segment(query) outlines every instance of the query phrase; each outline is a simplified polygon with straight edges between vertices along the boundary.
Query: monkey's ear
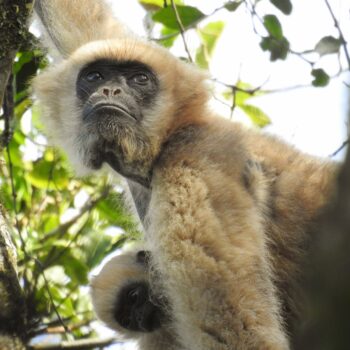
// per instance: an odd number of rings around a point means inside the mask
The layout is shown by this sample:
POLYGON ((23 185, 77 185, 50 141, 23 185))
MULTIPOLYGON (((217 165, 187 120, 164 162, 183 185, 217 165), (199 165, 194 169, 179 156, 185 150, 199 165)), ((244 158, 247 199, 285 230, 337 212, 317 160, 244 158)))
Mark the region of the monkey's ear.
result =
POLYGON ((48 47, 52 56, 57 58, 57 56, 66 58, 79 47, 91 41, 115 38, 119 38, 132 35, 132 33, 112 16, 111 11, 102 0, 35 0, 35 12, 44 29, 44 46, 48 47))
POLYGON ((140 250, 142 251, 138 251, 136 257, 138 263, 148 266, 151 258, 151 253, 148 251, 140 250))

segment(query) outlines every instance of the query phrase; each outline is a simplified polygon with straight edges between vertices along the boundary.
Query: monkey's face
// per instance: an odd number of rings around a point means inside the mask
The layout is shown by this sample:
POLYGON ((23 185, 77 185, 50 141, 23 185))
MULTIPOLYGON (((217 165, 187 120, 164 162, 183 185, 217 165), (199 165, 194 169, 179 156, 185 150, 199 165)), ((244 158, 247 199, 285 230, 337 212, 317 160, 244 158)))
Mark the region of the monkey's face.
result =
POLYGON ((145 282, 134 282, 123 287, 118 296, 116 306, 114 312, 114 316, 116 320, 120 325, 122 327, 128 330, 139 332, 151 332, 161 327, 161 320, 163 316, 162 313, 161 308, 154 303, 151 298, 149 285, 145 282))
POLYGON ((96 135, 96 142, 86 145, 89 149, 89 157, 87 161, 92 168, 97 169, 106 161, 113 169, 125 176, 145 184, 148 180, 148 169, 143 169, 150 161, 151 154, 147 155, 147 149, 150 142, 142 124, 144 117, 144 112, 150 109, 156 102, 159 91, 159 82, 154 72, 147 65, 134 61, 121 62, 109 60, 98 60, 87 65, 80 71, 76 83, 76 92, 82 112, 81 118, 87 132, 96 135), (141 151, 145 152, 136 160, 135 153, 141 151))
POLYGON ((81 173, 100 168, 105 162, 122 175, 146 186, 150 183, 152 166, 168 136, 175 130, 183 125, 194 122, 204 116, 201 112, 208 98, 208 94, 203 86, 206 76, 203 72, 175 58, 166 50, 156 45, 132 38, 117 40, 103 40, 89 43, 79 48, 67 59, 52 66, 34 79, 33 85, 42 109, 42 120, 49 135, 55 143, 65 149, 76 169, 81 173))

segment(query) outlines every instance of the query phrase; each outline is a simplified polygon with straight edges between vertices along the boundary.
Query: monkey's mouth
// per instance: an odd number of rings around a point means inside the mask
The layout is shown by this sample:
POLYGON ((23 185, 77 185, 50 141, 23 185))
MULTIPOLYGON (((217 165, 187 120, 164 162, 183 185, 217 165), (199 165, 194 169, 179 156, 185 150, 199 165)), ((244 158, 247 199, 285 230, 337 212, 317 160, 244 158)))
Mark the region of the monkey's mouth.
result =
POLYGON ((104 103, 99 103, 93 106, 88 110, 86 114, 86 118, 89 118, 90 116, 104 114, 115 114, 116 116, 121 115, 130 119, 137 121, 137 120, 136 116, 131 113, 128 109, 123 106, 111 103, 102 102, 104 103))

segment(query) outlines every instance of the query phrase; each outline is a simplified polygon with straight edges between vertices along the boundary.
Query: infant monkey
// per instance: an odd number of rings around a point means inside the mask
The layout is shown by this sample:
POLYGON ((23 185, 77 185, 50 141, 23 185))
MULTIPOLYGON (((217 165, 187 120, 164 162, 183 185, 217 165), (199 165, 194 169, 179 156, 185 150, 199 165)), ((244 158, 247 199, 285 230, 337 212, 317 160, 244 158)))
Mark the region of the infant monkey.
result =
POLYGON ((182 349, 176 342, 171 332, 171 323, 166 301, 157 282, 153 282, 155 273, 151 271, 150 264, 151 255, 148 251, 137 249, 132 249, 114 257, 105 264, 99 274, 93 277, 91 284, 91 292, 92 300, 97 316, 109 327, 117 331, 124 339, 137 340, 141 350, 157 350, 164 349, 177 350, 182 349))

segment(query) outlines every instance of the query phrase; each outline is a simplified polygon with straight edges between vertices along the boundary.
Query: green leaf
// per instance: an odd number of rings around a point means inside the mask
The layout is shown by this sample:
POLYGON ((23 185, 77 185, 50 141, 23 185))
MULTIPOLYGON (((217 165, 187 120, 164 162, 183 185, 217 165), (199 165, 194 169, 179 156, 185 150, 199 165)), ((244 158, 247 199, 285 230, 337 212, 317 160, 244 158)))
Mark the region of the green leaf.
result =
POLYGON ((241 108, 248 116, 255 125, 261 128, 265 127, 265 126, 270 124, 271 122, 270 118, 259 108, 255 106, 246 104, 244 105, 240 105, 239 108, 241 108))
POLYGON ((323 56, 329 54, 338 53, 340 48, 343 42, 339 39, 335 38, 331 36, 326 36, 321 39, 316 45, 314 50, 321 56, 323 56))
POLYGON ((222 33, 222 32, 224 28, 224 22, 220 21, 216 21, 218 22, 212 22, 207 25, 203 28, 199 30, 200 35, 209 55, 212 55, 214 49, 218 39, 222 33))
POLYGON ((223 30, 224 26, 224 22, 220 21, 210 23, 203 28, 199 30, 199 34, 202 40, 202 43, 197 51, 196 56, 196 62, 201 68, 208 69, 209 67, 209 61, 212 54, 216 45, 217 41, 221 34, 223 30))
MULTIPOLYGON (((177 10, 182 24, 184 28, 188 27, 205 17, 203 13, 195 7, 189 6, 178 5, 177 10)), ((153 21, 160 23, 169 28, 174 29, 179 29, 179 24, 176 18, 176 16, 172 7, 168 6, 167 8, 164 8, 156 12, 152 17, 153 21)))
POLYGON ((163 27, 161 31, 161 36, 167 38, 165 39, 159 40, 160 44, 165 47, 168 48, 172 47, 175 41, 180 33, 178 29, 175 30, 167 27, 163 27))
POLYGON ((33 164, 34 166, 33 171, 27 174, 26 175, 26 179, 34 186, 40 189, 45 189, 50 188, 54 189, 67 187, 68 183, 68 173, 64 168, 57 165, 51 162, 47 162, 46 160, 42 159, 33 164))
POLYGON ((270 59, 271 61, 275 61, 278 59, 284 60, 287 56, 289 51, 289 44, 288 40, 284 37, 283 36, 282 40, 277 40, 276 38, 269 36, 271 37, 264 37, 261 42, 260 45, 263 51, 269 51, 270 53, 270 59))
POLYGON ((23 65, 29 62, 33 59, 33 52, 29 51, 27 53, 27 51, 25 52, 21 52, 17 53, 15 62, 13 65, 13 73, 16 74, 20 71, 23 65))
POLYGON ((312 82, 312 85, 316 87, 323 87, 327 85, 328 85, 330 78, 328 74, 322 69, 313 69, 311 72, 312 76, 315 78, 312 82))
POLYGON ((292 4, 290 0, 270 0, 270 2, 282 12, 286 15, 287 15, 291 14, 292 10, 292 4))
POLYGON ((126 212, 122 204, 120 199, 115 194, 111 194, 97 203, 96 208, 100 216, 100 217, 106 219, 110 224, 121 227, 123 230, 129 234, 133 234, 137 231, 135 223, 132 216, 126 212))
POLYGON ((70 254, 65 253, 60 259, 59 263, 62 265, 64 269, 66 274, 74 281, 72 282, 76 282, 81 285, 84 285, 88 283, 88 267, 81 260, 76 258, 70 254))
POLYGON ((15 108, 15 114, 17 118, 21 118, 24 113, 31 107, 32 103, 31 99, 29 98, 25 98, 22 102, 18 103, 16 107, 15 108))
MULTIPOLYGON (((139 0, 139 3, 148 10, 155 10, 160 9, 164 7, 164 0, 139 0)), ((174 1, 176 5, 180 5, 184 3, 180 0, 176 0, 174 1)), ((168 3, 168 6, 170 6, 170 0, 168 3)))
MULTIPOLYGON (((22 154, 19 149, 20 145, 22 145, 24 141, 21 140, 23 136, 23 134, 18 132, 16 132, 10 143, 8 147, 11 158, 12 165, 16 167, 23 168, 23 163, 22 154)), ((9 160, 7 154, 7 152, 4 153, 5 159, 7 164, 9 164, 9 160)))
POLYGON ((225 3, 224 8, 229 11, 232 12, 236 11, 241 4, 244 2, 242 1, 228 1, 230 2, 225 3))
POLYGON ((202 43, 199 48, 197 50, 195 60, 196 63, 200 68, 207 69, 209 68, 209 63, 208 56, 206 52, 205 46, 202 43))
POLYGON ((264 19, 264 26, 271 36, 278 40, 282 40, 283 38, 283 32, 282 27, 278 19, 275 15, 265 15, 263 21, 264 19))

